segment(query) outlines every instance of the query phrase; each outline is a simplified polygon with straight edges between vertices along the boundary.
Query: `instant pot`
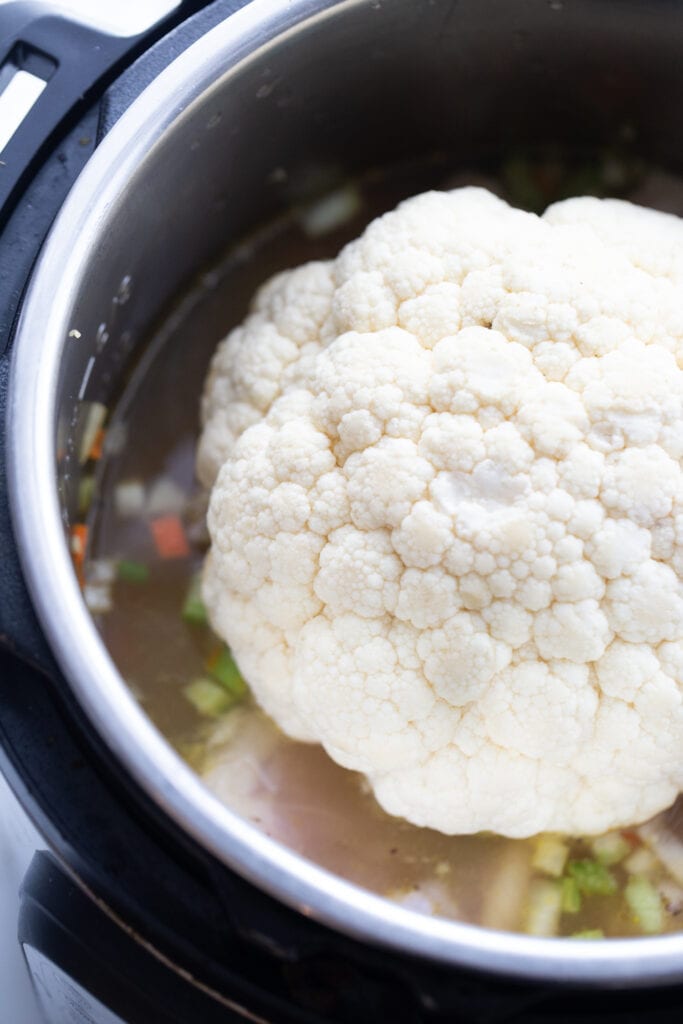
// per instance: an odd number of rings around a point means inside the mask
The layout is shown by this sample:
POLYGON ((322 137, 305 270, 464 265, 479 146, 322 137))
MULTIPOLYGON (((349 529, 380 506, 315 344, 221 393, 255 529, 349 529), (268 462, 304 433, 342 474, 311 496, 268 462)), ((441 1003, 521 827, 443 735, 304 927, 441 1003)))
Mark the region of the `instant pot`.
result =
POLYGON ((683 132, 677 102, 683 95, 683 2, 674 0, 256 0, 184 3, 151 33, 131 39, 109 37, 47 13, 38 2, 0 8, 1 84, 21 69, 43 84, 38 98, 0 155, 0 401, 4 423, 0 448, 0 749, 2 770, 47 842, 25 877, 18 936, 49 1021, 99 1024, 206 1021, 329 1022, 678 1021, 683 1013, 683 934, 599 943, 535 939, 432 918, 389 903, 323 871, 254 830, 212 797, 146 718, 116 670, 84 605, 66 544, 80 474, 77 453, 83 403, 111 398, 156 319, 200 268, 210 266, 232 240, 367 169, 429 153, 441 154, 454 168, 485 167, 503 151, 540 144, 589 151, 612 146, 683 175, 683 132))

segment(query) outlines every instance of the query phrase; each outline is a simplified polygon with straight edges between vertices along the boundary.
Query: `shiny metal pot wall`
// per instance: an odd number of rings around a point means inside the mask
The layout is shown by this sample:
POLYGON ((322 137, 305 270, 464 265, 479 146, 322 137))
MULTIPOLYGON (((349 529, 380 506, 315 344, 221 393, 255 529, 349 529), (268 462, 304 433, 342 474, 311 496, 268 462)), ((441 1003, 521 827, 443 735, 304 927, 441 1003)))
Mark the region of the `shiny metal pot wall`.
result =
MULTIPOLYGON (((255 831, 216 801, 162 739, 131 697, 87 615, 70 562, 64 535, 78 473, 76 451, 85 403, 110 396, 146 328, 189 278, 236 239, 280 211, 369 167, 442 150, 454 166, 472 167, 513 148, 542 141, 591 150, 626 143, 675 170, 683 164, 683 135, 677 102, 683 82, 683 4, 626 1, 617 7, 603 0, 296 0, 255 0, 180 56, 130 108, 96 151, 58 218, 30 287, 18 333, 11 402, 11 465, 14 517, 26 574, 46 633, 77 698, 96 728, 135 779, 171 817, 222 860, 282 900, 350 934, 438 959, 528 977, 633 984, 683 977, 683 936, 589 944, 521 937, 420 916, 370 895, 313 866, 255 831)), ((196 395, 179 395, 178 401, 196 402, 196 395)))

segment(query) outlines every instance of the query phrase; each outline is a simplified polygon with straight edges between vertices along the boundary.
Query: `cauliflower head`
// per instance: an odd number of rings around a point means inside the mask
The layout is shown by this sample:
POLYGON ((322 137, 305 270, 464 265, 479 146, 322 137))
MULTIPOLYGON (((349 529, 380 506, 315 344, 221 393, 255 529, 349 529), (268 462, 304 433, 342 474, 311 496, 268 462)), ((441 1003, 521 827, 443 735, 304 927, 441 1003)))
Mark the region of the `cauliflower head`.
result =
POLYGON ((683 220, 617 201, 580 198, 553 205, 540 217, 511 208, 483 189, 421 194, 376 220, 333 261, 311 263, 276 276, 257 293, 250 315, 219 346, 206 381, 198 469, 212 492, 203 590, 213 627, 226 639, 262 707, 290 737, 322 744, 336 762, 365 774, 380 804, 391 814, 452 834, 489 830, 516 837, 545 830, 591 834, 645 819, 673 802, 683 782, 683 220))

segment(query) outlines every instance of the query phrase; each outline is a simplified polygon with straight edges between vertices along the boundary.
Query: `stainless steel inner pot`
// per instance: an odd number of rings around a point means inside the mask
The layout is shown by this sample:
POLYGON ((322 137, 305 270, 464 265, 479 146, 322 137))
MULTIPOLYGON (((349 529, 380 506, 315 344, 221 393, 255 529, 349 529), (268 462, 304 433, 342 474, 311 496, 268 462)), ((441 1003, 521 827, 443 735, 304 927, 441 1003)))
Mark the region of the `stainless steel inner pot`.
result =
MULTIPOLYGON (((18 331, 10 408, 11 484, 15 526, 34 603, 63 670, 91 722, 141 787, 178 823, 224 862, 286 903, 356 937, 448 962, 521 976, 631 986, 683 977, 683 935, 590 943, 528 938, 422 916, 384 901, 332 876, 260 834, 221 805, 174 753, 136 704, 105 650, 81 597, 65 541, 78 475, 76 451, 85 403, 110 396, 151 322, 193 275, 241 236, 286 209, 370 167, 438 151, 447 154, 452 165, 471 169, 523 144, 552 143, 576 149, 623 146, 675 171, 683 167, 683 134, 677 101, 683 82, 683 4, 656 0, 450 0, 255 0, 181 55, 138 99, 99 146, 61 211, 32 281, 18 331)), ((182 393, 177 401, 196 403, 198 395, 182 393)))

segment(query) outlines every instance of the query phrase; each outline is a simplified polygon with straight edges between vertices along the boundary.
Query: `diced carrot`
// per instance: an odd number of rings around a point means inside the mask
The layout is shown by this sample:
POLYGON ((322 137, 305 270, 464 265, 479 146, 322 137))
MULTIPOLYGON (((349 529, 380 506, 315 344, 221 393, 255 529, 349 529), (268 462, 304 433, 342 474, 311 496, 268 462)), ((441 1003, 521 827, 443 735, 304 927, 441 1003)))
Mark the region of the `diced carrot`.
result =
POLYGON ((70 540, 70 547, 74 566, 80 585, 84 586, 84 576, 83 572, 88 536, 88 528, 86 524, 82 523, 76 523, 71 527, 70 540))
POLYGON ((80 442, 79 455, 79 464, 84 465, 92 456, 92 451, 99 433, 103 429, 108 413, 108 408, 99 402, 84 402, 82 406, 82 413, 84 421, 80 442))
POLYGON ((106 434, 105 430, 101 428, 98 431, 89 452, 88 458, 96 461, 101 459, 102 455, 104 439, 106 434))
POLYGON ((183 526, 179 518, 175 516, 163 516, 150 520, 150 527, 158 554, 161 558, 166 560, 186 557, 191 554, 183 526))
POLYGON ((80 564, 84 561, 88 535, 88 528, 86 524, 82 523, 75 523, 71 529, 71 551, 75 562, 80 564))

